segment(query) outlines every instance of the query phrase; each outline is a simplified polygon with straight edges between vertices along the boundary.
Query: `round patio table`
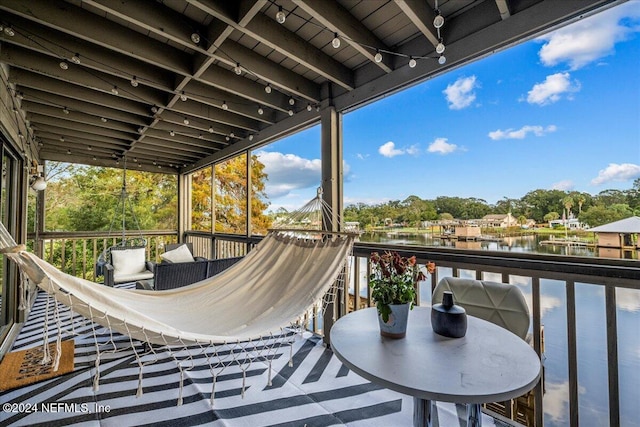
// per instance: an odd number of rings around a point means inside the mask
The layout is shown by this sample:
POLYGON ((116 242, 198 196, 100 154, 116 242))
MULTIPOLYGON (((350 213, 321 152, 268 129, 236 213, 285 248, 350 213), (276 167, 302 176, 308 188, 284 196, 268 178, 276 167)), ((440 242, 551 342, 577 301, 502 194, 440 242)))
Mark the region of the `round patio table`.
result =
POLYGON ((370 308, 353 312, 339 319, 331 330, 331 347, 338 359, 356 373, 366 379, 384 387, 414 397, 413 426, 431 426, 431 401, 453 402, 467 404, 468 426, 481 426, 480 403, 505 401, 522 395, 532 389, 540 379, 541 367, 540 359, 535 352, 524 340, 507 330, 484 320, 469 316, 466 335, 461 338, 448 338, 434 333, 430 321, 430 307, 416 307, 410 312, 406 337, 399 340, 380 336, 376 308, 370 308))

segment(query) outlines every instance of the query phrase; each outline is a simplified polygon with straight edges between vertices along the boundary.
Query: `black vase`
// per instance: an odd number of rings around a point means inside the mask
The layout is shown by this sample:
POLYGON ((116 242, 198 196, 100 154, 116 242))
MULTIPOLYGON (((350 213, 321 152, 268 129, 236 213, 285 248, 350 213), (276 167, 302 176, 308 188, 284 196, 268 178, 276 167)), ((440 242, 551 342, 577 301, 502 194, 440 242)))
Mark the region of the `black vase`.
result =
POLYGON ((431 322, 434 332, 440 335, 452 338, 458 338, 462 337, 466 334, 467 322, 466 312, 464 308, 453 303, 453 294, 449 291, 444 291, 443 296, 442 303, 432 305, 431 316, 431 322))

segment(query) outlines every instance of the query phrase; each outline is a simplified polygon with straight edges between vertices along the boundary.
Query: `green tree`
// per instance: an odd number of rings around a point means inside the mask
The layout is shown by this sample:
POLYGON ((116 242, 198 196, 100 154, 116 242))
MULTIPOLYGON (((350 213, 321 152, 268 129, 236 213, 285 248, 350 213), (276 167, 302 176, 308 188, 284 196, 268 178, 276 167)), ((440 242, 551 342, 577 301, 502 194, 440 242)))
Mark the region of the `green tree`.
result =
POLYGON ((591 207, 585 211, 583 213, 580 217, 580 221, 586 224, 590 227, 595 227, 616 221, 627 218, 633 215, 633 211, 625 204, 617 204, 609 207, 599 205, 591 207))

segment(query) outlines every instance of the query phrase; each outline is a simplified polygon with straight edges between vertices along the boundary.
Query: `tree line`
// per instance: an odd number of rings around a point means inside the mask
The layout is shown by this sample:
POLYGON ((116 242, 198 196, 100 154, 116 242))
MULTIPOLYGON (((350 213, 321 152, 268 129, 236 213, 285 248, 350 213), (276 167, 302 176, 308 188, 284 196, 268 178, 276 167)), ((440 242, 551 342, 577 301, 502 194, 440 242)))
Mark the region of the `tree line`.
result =
POLYGON ((505 214, 510 213, 517 218, 522 217, 532 219, 539 223, 572 216, 593 227, 637 215, 640 216, 640 177, 633 182, 632 188, 627 190, 605 190, 595 195, 583 192, 571 191, 537 189, 529 192, 519 199, 505 197, 494 204, 487 203, 484 199, 440 196, 432 200, 425 199, 412 195, 403 200, 392 200, 388 202, 372 205, 361 203, 349 205, 344 210, 345 221, 358 222, 362 229, 382 226, 389 221, 407 226, 419 226, 421 222, 454 218, 464 220, 478 219, 490 214, 505 214))

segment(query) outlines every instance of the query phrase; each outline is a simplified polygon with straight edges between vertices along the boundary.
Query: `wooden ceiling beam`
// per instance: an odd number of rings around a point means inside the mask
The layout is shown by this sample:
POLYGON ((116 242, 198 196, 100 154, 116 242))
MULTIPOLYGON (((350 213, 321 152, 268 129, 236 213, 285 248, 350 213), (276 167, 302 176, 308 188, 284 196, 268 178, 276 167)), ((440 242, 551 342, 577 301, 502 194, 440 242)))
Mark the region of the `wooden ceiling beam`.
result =
POLYGON ((120 53, 179 74, 190 75, 192 70, 192 62, 188 54, 159 41, 150 38, 134 30, 130 29, 62 0, 30 0, 26 2, 19 0, 3 0, 0 4, 0 9, 23 17, 27 19, 120 53))
POLYGON ((393 71, 393 67, 392 58, 388 55, 383 55, 383 59, 380 63, 375 61, 376 49, 387 52, 390 48, 377 38, 374 33, 336 2, 321 2, 310 0, 293 0, 294 5, 295 4, 310 15, 321 24, 338 35, 342 41, 348 44, 370 61, 375 64, 386 73, 393 71))
POLYGON ((18 86, 20 90, 24 90, 25 87, 71 99, 79 99, 97 106, 104 106, 116 110, 140 116, 147 116, 151 114, 150 108, 151 104, 136 102, 117 97, 110 93, 109 94, 95 91, 75 84, 48 78, 47 76, 18 68, 11 68, 9 76, 9 82, 18 86))
POLYGON ((401 10, 418 29, 429 41, 435 48, 439 43, 437 31, 433 25, 433 22, 436 15, 434 11, 425 0, 395 0, 396 4, 401 10))

